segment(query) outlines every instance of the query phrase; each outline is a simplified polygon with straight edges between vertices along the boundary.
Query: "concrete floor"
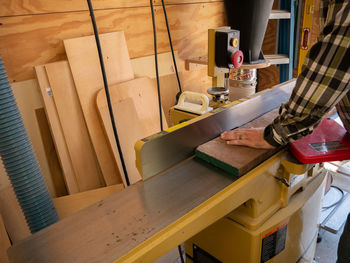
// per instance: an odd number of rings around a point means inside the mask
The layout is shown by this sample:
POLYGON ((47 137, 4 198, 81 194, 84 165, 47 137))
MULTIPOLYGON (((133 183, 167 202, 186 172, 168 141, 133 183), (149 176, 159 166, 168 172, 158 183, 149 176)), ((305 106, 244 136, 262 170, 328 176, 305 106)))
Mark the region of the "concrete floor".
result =
MULTIPOLYGON (((341 205, 339 205, 334 214, 330 214, 330 217, 325 225, 335 225, 339 227, 332 227, 339 230, 336 234, 330 232, 320 228, 319 236, 323 239, 317 245, 315 259, 320 263, 336 263, 337 257, 337 250, 339 239, 343 231, 345 221, 346 217, 350 210, 350 196, 344 191, 345 196, 341 205)), ((324 196, 323 202, 323 206, 328 206, 336 202, 341 197, 341 193, 337 190, 335 188, 331 188, 329 192, 324 196)), ((321 224, 324 220, 333 208, 328 210, 323 210, 321 214, 321 224)))

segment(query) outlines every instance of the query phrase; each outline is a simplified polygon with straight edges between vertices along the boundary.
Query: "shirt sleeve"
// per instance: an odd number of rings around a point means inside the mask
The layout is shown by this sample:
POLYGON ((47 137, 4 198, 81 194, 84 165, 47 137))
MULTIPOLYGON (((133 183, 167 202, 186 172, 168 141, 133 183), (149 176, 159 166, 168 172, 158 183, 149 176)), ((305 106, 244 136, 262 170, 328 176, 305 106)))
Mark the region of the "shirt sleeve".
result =
POLYGON ((268 126, 265 129, 264 137, 267 142, 274 146, 284 145, 291 141, 294 141, 311 133, 317 126, 330 109, 338 103, 349 91, 350 74, 349 70, 350 60, 350 31, 349 27, 350 17, 349 11, 350 7, 350 1, 341 1, 337 0, 331 2, 328 9, 326 22, 317 42, 310 50, 306 57, 301 74, 298 76, 295 87, 288 102, 282 104, 279 111, 279 116, 268 126))

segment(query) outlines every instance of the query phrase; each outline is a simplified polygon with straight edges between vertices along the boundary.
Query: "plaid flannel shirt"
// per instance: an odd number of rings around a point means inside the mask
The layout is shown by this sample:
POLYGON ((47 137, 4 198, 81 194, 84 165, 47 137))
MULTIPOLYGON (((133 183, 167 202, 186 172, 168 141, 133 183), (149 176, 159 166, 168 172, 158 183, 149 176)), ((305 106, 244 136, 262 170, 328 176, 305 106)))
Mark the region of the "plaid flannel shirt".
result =
POLYGON ((264 139, 272 145, 277 146, 284 145, 291 141, 296 140, 311 133, 317 126, 330 109, 336 106, 339 115, 344 124, 345 128, 350 132, 350 74, 349 70, 350 60, 350 16, 349 12, 350 6, 350 0, 321 0, 321 15, 325 18, 320 22, 324 25, 317 42, 309 51, 304 62, 301 74, 298 76, 295 87, 288 102, 282 104, 280 108, 279 115, 270 125, 265 128, 264 139))

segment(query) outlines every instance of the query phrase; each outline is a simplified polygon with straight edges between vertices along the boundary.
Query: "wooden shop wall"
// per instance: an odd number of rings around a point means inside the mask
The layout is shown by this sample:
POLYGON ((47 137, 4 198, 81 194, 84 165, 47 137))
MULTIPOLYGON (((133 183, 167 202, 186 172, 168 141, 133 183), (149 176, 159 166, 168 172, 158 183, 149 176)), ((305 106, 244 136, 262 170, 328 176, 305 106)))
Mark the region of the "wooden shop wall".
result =
MULTIPOLYGON (((20 105, 29 117, 24 116, 25 126, 36 126, 34 130, 40 130, 41 135, 30 134, 37 155, 45 160, 39 162, 48 183, 49 189, 53 196, 65 195, 65 191, 60 186, 63 182, 60 176, 61 172, 57 159, 42 105, 36 82, 31 80, 35 79, 34 66, 67 59, 64 49, 63 40, 93 34, 88 8, 85 0, 0 0, 0 54, 4 62, 11 83, 19 82, 14 91, 20 105), (26 93, 35 93, 31 94, 33 98, 26 93)), ((165 0, 174 47, 178 52, 179 57, 183 60, 198 56, 207 56, 207 29, 225 25, 224 1, 220 0, 165 0)), ((131 58, 153 55, 153 33, 149 0, 92 0, 99 32, 103 33, 123 30, 125 34, 129 52, 131 58)), ((189 72, 182 72, 181 77, 184 90, 188 89, 200 91, 205 91, 210 85, 210 80, 207 76, 206 67, 189 72)), ((170 51, 164 16, 160 0, 154 0, 158 42, 158 53, 170 51)), ((272 67, 259 71, 259 91, 278 83, 278 67, 272 67)), ((270 20, 263 45, 263 50, 265 54, 275 53, 277 20, 270 20)), ((0 167, 0 189, 8 185, 8 180, 0 167)))

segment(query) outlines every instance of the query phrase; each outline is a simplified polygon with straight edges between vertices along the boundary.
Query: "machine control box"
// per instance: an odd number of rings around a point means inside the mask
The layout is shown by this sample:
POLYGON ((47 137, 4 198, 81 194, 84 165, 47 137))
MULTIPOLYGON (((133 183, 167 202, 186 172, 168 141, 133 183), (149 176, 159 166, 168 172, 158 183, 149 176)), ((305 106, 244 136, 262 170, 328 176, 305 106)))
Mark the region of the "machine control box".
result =
POLYGON ((220 29, 215 32, 215 63, 217 67, 233 69, 231 68, 239 68, 243 62, 243 53, 239 49, 239 43, 240 33, 238 30, 228 29, 220 29))

